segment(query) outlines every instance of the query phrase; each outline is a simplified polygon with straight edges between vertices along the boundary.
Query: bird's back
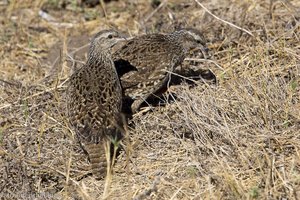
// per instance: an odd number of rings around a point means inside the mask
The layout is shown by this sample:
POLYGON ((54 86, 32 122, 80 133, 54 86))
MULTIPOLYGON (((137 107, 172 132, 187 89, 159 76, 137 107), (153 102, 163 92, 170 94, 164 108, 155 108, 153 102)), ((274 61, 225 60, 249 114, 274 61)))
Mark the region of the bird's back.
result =
POLYGON ((113 62, 109 59, 104 59, 95 63, 88 63, 78 70, 71 76, 69 81, 68 96, 69 96, 68 103, 69 120, 77 131, 80 138, 87 141, 99 142, 102 138, 106 136, 105 133, 110 127, 114 127, 113 123, 116 123, 121 110, 121 104, 122 92, 119 80, 115 70, 112 70, 113 62))
MULTIPOLYGON (((145 95, 154 88, 158 87, 162 80, 166 77, 167 71, 173 71, 172 67, 173 68, 182 62, 184 58, 183 50, 181 46, 175 41, 170 40, 167 35, 159 34, 151 34, 139 36, 127 41, 120 49, 113 54, 113 59, 117 64, 121 61, 126 61, 136 69, 125 74, 121 77, 121 81, 127 95, 136 97, 145 95)), ((116 66, 119 67, 125 67, 123 66, 116 66)))
POLYGON ((106 145, 110 143, 110 138, 117 138, 122 133, 118 127, 122 127, 121 115, 122 93, 121 86, 113 63, 110 57, 105 57, 101 56, 91 63, 89 62, 77 71, 70 77, 68 91, 68 110, 69 120, 75 129, 80 143, 84 149, 88 154, 91 165, 92 172, 98 180, 104 177, 106 173, 107 167, 110 163, 106 156, 106 152, 110 152, 106 145))

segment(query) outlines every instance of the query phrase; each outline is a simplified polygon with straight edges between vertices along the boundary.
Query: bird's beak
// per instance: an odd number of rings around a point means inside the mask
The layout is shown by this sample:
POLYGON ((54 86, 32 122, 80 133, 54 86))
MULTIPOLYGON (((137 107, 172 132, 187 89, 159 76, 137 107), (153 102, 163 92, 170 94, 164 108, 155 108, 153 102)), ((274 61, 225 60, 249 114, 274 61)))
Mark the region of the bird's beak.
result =
POLYGON ((126 37, 119 37, 121 38, 117 38, 116 41, 111 48, 111 51, 113 55, 116 51, 117 51, 122 48, 125 43, 126 43, 127 39, 126 37))
POLYGON ((123 35, 119 35, 121 36, 117 38, 116 37, 114 45, 112 46, 119 45, 117 44, 122 43, 127 40, 126 36, 122 34, 123 35))
POLYGON ((116 44, 123 41, 126 41, 128 39, 121 37, 123 38, 120 38, 116 39, 116 44))
POLYGON ((120 40, 127 40, 128 39, 128 35, 124 34, 125 33, 120 33, 120 40))

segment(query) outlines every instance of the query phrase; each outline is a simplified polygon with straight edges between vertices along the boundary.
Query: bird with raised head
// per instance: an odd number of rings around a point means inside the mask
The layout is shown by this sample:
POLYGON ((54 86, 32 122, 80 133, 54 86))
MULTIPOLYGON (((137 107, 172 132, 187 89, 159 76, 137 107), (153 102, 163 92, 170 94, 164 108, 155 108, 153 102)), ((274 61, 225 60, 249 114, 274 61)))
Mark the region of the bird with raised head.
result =
POLYGON ((105 151, 107 141, 117 137, 122 131, 122 121, 121 117, 122 101, 122 89, 119 78, 116 71, 114 63, 111 57, 111 48, 119 41, 124 39, 117 31, 111 30, 102 30, 93 37, 89 50, 87 63, 72 74, 69 80, 69 85, 67 89, 67 104, 68 116, 70 123, 74 128, 77 136, 80 143, 88 154, 93 174, 95 175, 97 179, 103 178, 105 175, 107 165, 111 165, 105 161, 107 161, 105 151))
POLYGON ((201 32, 193 28, 180 29, 169 34, 148 34, 135 37, 126 41, 123 46, 115 51, 112 56, 118 72, 121 77, 121 83, 123 87, 125 95, 134 100, 133 104, 131 106, 132 114, 138 111, 144 101, 152 95, 156 95, 166 90, 168 81, 170 80, 170 73, 174 72, 175 68, 182 63, 185 58, 191 51, 199 49, 206 55, 208 54, 208 50, 206 46, 206 41, 201 32), (127 71, 123 69, 127 67, 127 71))

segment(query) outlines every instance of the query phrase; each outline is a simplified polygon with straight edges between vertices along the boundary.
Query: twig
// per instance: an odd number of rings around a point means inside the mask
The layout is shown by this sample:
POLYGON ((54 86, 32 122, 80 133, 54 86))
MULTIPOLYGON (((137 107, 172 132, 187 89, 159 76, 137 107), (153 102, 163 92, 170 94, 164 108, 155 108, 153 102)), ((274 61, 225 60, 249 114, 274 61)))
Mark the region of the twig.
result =
MULTIPOLYGON (((85 199, 91 199, 91 198, 87 192, 85 188, 81 187, 79 183, 74 179, 70 177, 69 178, 69 179, 73 185, 74 184, 77 188, 77 191, 80 193, 84 200, 85 199)), ((47 165, 42 164, 41 166, 49 169, 65 177, 66 179, 67 175, 67 174, 59 170, 47 165)))
POLYGON ((0 82, 4 82, 2 83, 7 84, 13 86, 20 87, 22 84, 18 82, 19 83, 13 83, 15 82, 8 81, 1 79, 0 78, 0 82))
POLYGON ((145 199, 148 195, 149 197, 152 192, 157 192, 157 185, 158 185, 160 181, 160 177, 157 177, 153 183, 151 187, 145 190, 140 194, 136 196, 133 200, 140 200, 145 199))
POLYGON ((181 186, 173 195, 170 200, 171 200, 175 199, 178 193, 182 190, 183 186, 181 186))
POLYGON ((154 10, 146 17, 144 22, 146 22, 157 12, 166 4, 168 0, 164 0, 164 1, 160 3, 158 7, 154 10))
MULTIPOLYGON (((57 76, 58 75, 58 71, 60 71, 60 68, 59 70, 57 66, 56 68, 57 63, 60 59, 61 55, 59 56, 58 56, 52 64, 52 68, 50 72, 46 77, 43 78, 38 82, 43 83, 48 83, 52 81, 53 81, 53 76, 57 76)), ((69 53, 65 54, 71 59, 72 63, 73 61, 74 54, 75 54, 79 51, 89 46, 89 44, 86 44, 74 50, 69 53)), ((72 71, 73 70, 75 69, 72 69, 72 68, 74 65, 74 63, 73 66, 71 66, 72 71)), ((77 61, 75 60, 74 60, 75 62, 77 61)), ((81 61, 80 63, 82 64, 81 61)))
POLYGON ((232 23, 222 19, 215 15, 210 11, 202 4, 197 0, 194 0, 197 4, 201 6, 204 10, 218 20, 219 20, 233 27, 245 32, 253 37, 255 36, 249 31, 236 25, 232 23))
POLYGON ((103 0, 100 0, 100 5, 104 13, 104 15, 107 23, 107 15, 105 3, 103 0))
POLYGON ((106 159, 107 163, 109 163, 107 166, 106 170, 106 174, 107 174, 105 178, 104 189, 102 196, 102 199, 108 199, 109 195, 110 195, 110 191, 109 191, 111 186, 112 178, 111 166, 110 161, 110 141, 106 141, 104 145, 105 145, 105 151, 106 159))
POLYGON ((174 75, 184 79, 190 81, 194 83, 196 83, 198 82, 192 79, 181 75, 177 73, 175 73, 171 71, 165 70, 166 72, 172 75, 174 75))
POLYGON ((42 95, 49 92, 53 91, 57 89, 63 88, 65 83, 69 81, 69 79, 66 79, 66 80, 61 83, 61 84, 55 87, 50 88, 48 89, 34 94, 26 97, 24 98, 22 99, 24 100, 28 100, 26 99, 32 98, 36 96, 42 95))
POLYGON ((190 61, 203 62, 209 62, 214 64, 220 69, 223 71, 225 71, 223 67, 222 67, 213 60, 203 59, 189 58, 185 58, 186 61, 190 61))

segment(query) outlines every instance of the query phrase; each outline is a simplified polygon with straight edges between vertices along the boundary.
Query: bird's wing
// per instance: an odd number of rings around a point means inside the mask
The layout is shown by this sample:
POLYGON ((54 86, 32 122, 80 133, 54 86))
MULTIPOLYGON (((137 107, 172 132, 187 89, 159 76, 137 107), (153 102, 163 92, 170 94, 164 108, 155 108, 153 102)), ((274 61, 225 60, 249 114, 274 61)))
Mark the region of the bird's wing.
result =
MULTIPOLYGON (((125 93, 131 96, 143 96, 149 92, 154 92, 161 83, 166 76, 168 72, 166 71, 171 71, 175 67, 183 60, 183 56, 179 47, 169 42, 163 35, 159 34, 154 34, 150 35, 146 35, 134 38, 130 40, 121 48, 117 51, 115 53, 113 56, 114 61, 118 61, 122 60, 131 64, 136 70, 126 73, 121 77, 121 81, 123 85, 124 89, 126 89, 125 93)), ((120 68, 123 66, 119 66, 120 68)))
MULTIPOLYGON (((111 121, 121 109, 121 95, 122 95, 119 81, 116 74, 104 74, 104 72, 95 72, 95 70, 89 70, 90 66, 84 66, 71 76, 68 91, 68 114, 71 123, 77 131, 77 134, 86 141, 99 142, 107 133, 108 128, 112 126, 111 121)), ((109 71, 106 73, 113 73, 109 71)))

